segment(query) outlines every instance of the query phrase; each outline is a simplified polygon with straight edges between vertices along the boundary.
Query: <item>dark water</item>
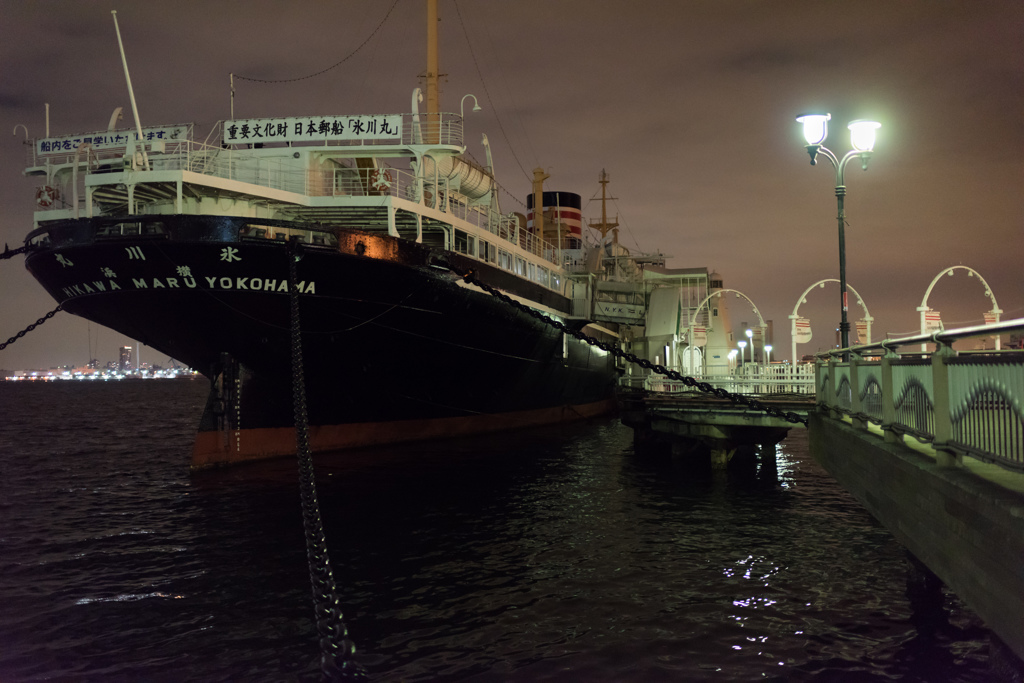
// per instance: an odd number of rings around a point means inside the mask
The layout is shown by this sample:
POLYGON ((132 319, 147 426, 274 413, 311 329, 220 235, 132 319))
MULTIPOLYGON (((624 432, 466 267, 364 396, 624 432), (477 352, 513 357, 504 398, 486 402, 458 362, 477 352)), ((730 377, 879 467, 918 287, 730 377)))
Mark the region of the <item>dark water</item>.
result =
MULTIPOLYGON (((802 432, 778 446, 778 478, 747 480, 693 476, 677 465, 634 455, 630 430, 608 419, 567 428, 321 459, 318 464, 320 502, 346 622, 373 679, 393 681, 988 681, 988 630, 952 593, 924 590, 901 547, 809 458, 802 432)), ((191 476, 187 466, 191 437, 205 394, 205 380, 0 385, 0 681, 267 681, 318 680, 318 656, 294 462, 287 461, 191 476)))

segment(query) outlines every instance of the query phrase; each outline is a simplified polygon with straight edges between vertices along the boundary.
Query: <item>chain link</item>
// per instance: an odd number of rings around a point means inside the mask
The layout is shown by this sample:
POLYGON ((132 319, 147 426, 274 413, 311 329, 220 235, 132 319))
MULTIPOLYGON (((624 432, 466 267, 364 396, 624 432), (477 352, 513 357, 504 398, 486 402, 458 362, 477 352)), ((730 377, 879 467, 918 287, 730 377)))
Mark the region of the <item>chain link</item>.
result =
POLYGON ((303 520, 319 642, 321 651, 321 674, 324 681, 351 680, 366 680, 365 671, 353 660, 355 645, 348 637, 348 630, 344 623, 331 567, 317 498, 315 476, 310 445, 303 363, 296 268, 296 263, 299 257, 297 243, 292 242, 288 251, 293 391, 293 398, 303 520))
POLYGON ((58 305, 57 307, 15 335, 11 337, 5 342, 0 344, 0 350, 2 350, 24 336, 28 333, 54 316, 58 312, 62 310, 62 306, 58 305))
POLYGON ((11 250, 6 243, 5 245, 5 249, 0 255, 0 260, 9 259, 16 255, 23 253, 27 251, 27 247, 24 246, 11 250))
POLYGON ((794 424, 807 424, 807 419, 794 412, 783 411, 778 408, 763 403, 755 398, 746 395, 733 393, 724 389, 682 374, 620 349, 614 344, 601 341, 580 331, 571 329, 562 322, 551 318, 546 315, 515 300, 489 285, 478 280, 472 270, 462 273, 449 263, 441 264, 463 279, 466 283, 474 285, 496 298, 542 322, 590 345, 651 371, 682 383, 686 386, 745 407, 758 411, 794 424))

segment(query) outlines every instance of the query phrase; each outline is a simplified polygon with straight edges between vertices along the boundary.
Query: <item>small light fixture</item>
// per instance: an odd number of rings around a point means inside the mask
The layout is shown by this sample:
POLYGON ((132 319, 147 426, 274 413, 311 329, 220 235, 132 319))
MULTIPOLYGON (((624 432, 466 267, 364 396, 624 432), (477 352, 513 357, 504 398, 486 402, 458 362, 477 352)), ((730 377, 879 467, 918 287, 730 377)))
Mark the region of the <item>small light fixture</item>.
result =
POLYGON ((851 145, 859 152, 872 152, 875 143, 876 130, 882 126, 879 122, 868 120, 856 120, 849 123, 848 127, 851 132, 851 145))
POLYGON ((827 136, 827 122, 831 119, 831 114, 805 114, 797 117, 796 121, 803 124, 803 131, 805 139, 808 145, 819 145, 823 143, 827 136))

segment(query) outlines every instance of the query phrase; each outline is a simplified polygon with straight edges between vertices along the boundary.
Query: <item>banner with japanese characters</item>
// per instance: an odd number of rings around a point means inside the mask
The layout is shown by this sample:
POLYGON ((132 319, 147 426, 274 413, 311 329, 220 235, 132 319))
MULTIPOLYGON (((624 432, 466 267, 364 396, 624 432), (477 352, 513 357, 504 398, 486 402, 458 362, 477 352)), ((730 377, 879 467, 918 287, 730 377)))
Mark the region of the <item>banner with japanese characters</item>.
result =
MULTIPOLYGON (((45 138, 36 141, 36 152, 40 155, 63 154, 73 153, 82 144, 89 144, 93 151, 126 149, 130 140, 137 143, 141 138, 136 130, 119 130, 117 131, 103 131, 69 136, 45 138)), ((188 138, 188 125, 179 125, 148 128, 143 128, 141 139, 146 143, 161 141, 168 142, 183 141, 188 138)))
POLYGON ((223 130, 223 142, 230 144, 246 144, 276 142, 310 142, 371 139, 400 139, 402 134, 402 115, 360 115, 356 116, 299 117, 226 121, 223 130))

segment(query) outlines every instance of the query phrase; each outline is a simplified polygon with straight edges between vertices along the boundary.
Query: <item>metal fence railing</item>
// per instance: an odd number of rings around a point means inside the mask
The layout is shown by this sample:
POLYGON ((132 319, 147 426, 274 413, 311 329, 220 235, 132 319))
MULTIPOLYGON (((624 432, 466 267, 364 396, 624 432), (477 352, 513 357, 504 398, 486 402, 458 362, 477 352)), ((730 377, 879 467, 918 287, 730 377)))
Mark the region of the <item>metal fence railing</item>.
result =
MULTIPOLYGON (((795 367, 788 364, 778 364, 766 365, 759 363, 748 363, 728 371, 726 367, 720 368, 726 372, 692 374, 694 378, 718 388, 722 388, 732 393, 764 395, 777 394, 814 394, 815 367, 812 363, 799 364, 795 367)), ((678 380, 674 380, 658 375, 651 374, 643 378, 643 388, 648 391, 675 393, 694 392, 693 388, 678 380)), ((686 370, 679 370, 685 375, 689 375, 686 370)))
POLYGON ((890 435, 911 435, 954 458, 969 456, 1016 470, 1024 470, 1024 352, 1011 350, 957 351, 952 348, 956 341, 1024 331, 1024 318, 994 324, 891 340, 818 355, 816 387, 817 404, 834 414, 853 417, 855 427, 875 423, 890 435), (920 344, 935 344, 935 351, 921 353, 920 344), (900 353, 902 347, 913 347, 913 351, 900 353))

